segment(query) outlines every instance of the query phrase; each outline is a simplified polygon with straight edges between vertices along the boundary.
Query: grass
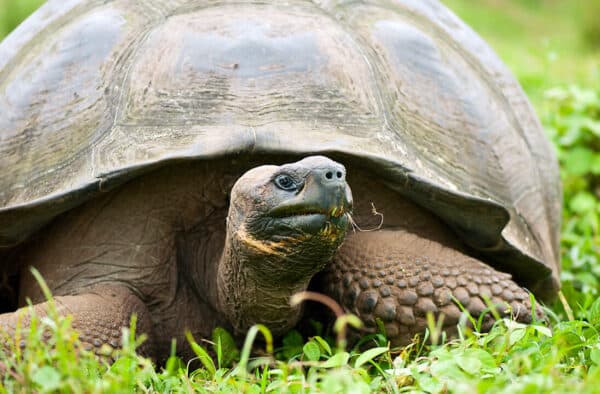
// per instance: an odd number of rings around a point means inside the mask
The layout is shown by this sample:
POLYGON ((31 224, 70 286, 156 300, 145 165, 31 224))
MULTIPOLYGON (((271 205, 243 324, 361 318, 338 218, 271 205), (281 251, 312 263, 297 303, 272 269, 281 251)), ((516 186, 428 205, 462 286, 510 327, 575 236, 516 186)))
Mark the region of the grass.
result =
MULTIPOLYGON (((499 320, 489 333, 481 334, 462 326, 460 339, 445 341, 432 322, 426 335, 405 348, 390 349, 382 333, 363 337, 358 347, 346 348, 342 338, 330 338, 322 333, 306 339, 294 330, 275 344, 266 327, 256 326, 249 331, 245 345, 240 350, 226 332, 217 329, 211 342, 197 341, 190 336, 188 340, 198 359, 192 364, 173 356, 163 365, 156 366, 135 352, 140 339, 135 337, 135 324, 123 332, 123 350, 104 349, 104 356, 99 358, 82 349, 68 319, 34 318, 33 329, 26 331, 26 346, 21 348, 21 337, 4 338, 11 344, 11 349, 0 354, 0 393, 55 392, 95 393, 106 392, 231 392, 350 393, 383 392, 524 393, 599 392, 600 376, 600 129, 600 1, 512 0, 444 0, 447 4, 487 40, 514 72, 530 96, 555 146, 560 161, 564 192, 562 242, 562 271, 563 300, 548 308, 549 324, 522 325, 508 320, 499 320), (266 345, 254 345, 255 353, 250 351, 258 335, 266 345)), ((30 0, 0 0, 0 35, 14 27, 17 21, 40 1, 30 0)), ((351 316, 343 319, 357 324, 351 316)))
POLYGON ((361 347, 369 350, 345 349, 342 337, 336 341, 316 335, 306 340, 293 330, 284 338, 280 347, 275 349, 272 336, 266 327, 259 325, 250 328, 242 350, 238 350, 232 338, 223 329, 214 333, 212 342, 200 344, 188 334, 189 344, 197 355, 196 362, 203 367, 192 368, 173 354, 162 368, 156 369, 151 361, 136 354, 135 348, 143 339, 136 339, 134 319, 129 329, 123 329, 123 349, 105 349, 101 358, 81 348, 77 334, 70 327, 70 319, 59 320, 53 309, 46 318, 32 317, 32 329, 25 331, 27 345, 20 347, 22 337, 6 338, 10 346, 9 352, 0 353, 0 368, 4 373, 0 386, 0 393, 36 392, 111 393, 211 392, 354 393, 384 392, 473 393, 558 393, 574 390, 579 393, 596 392, 600 370, 600 299, 586 310, 586 319, 562 321, 549 311, 553 321, 552 329, 540 324, 525 325, 506 319, 498 321, 489 333, 481 334, 462 325, 461 338, 436 345, 427 345, 429 338, 438 337, 434 324, 425 336, 404 348, 390 349, 384 335, 378 334, 363 338, 361 347), (264 336, 265 348, 261 356, 250 357, 257 334, 264 336), (208 347, 216 357, 212 359, 208 347))

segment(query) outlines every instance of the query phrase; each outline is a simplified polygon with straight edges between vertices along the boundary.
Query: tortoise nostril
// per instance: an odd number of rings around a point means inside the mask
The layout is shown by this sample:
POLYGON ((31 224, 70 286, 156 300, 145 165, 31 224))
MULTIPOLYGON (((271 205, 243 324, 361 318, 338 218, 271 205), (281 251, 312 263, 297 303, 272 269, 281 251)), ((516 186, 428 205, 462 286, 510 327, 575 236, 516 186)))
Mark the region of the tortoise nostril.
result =
POLYGON ((325 175, 327 179, 332 179, 333 177, 333 173, 330 171, 328 171, 325 175))
POLYGON ((343 172, 339 171, 336 173, 337 177, 337 178, 341 179, 343 174, 341 173, 343 172))

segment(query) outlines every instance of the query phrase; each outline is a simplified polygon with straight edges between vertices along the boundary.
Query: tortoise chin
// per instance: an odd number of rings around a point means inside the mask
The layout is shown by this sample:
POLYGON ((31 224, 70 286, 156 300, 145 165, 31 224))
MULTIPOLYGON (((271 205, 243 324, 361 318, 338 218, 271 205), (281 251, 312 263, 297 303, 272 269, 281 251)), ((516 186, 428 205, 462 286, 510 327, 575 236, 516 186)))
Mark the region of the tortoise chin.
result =
POLYGON ((252 226, 245 227, 237 233, 239 239, 249 248, 265 256, 269 255, 295 261, 299 265, 306 265, 308 270, 314 270, 315 265, 320 266, 332 257, 344 240, 348 223, 347 215, 335 217, 320 213, 309 213, 275 218, 265 218, 264 220, 254 221, 252 226))
POLYGON ((273 219, 270 218, 264 221, 269 225, 258 225, 262 221, 254 222, 252 228, 243 225, 235 234, 236 242, 242 253, 248 256, 255 256, 255 262, 260 263, 255 267, 266 275, 283 275, 287 277, 291 273, 287 269, 282 272, 278 272, 280 267, 293 263, 296 268, 293 278, 299 274, 302 278, 306 273, 311 275, 322 269, 325 263, 331 259, 342 243, 345 237, 348 221, 346 216, 335 218, 322 214, 313 213, 273 219), (283 260, 287 264, 282 264, 283 260))

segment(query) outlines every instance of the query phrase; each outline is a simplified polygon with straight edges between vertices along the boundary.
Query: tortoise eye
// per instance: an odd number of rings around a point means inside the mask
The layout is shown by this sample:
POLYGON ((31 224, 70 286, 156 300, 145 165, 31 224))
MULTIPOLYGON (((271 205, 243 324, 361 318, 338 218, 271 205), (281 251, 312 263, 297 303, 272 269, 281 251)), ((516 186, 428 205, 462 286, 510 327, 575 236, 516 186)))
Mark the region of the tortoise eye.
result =
POLYGON ((293 178, 286 174, 282 174, 277 176, 274 180, 275 185, 279 188, 283 190, 290 191, 295 190, 299 187, 298 186, 294 180, 293 178))

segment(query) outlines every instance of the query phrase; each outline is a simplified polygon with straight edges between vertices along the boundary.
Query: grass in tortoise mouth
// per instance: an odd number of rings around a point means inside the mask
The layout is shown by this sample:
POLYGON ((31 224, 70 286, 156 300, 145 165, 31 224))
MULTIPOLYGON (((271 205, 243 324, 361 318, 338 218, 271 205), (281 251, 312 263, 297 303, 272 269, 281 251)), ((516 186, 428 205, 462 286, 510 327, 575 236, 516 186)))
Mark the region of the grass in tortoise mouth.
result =
POLYGON ((334 207, 328 213, 326 210, 318 209, 309 209, 287 212, 283 214, 275 216, 280 217, 309 216, 312 215, 322 215, 334 219, 338 219, 344 216, 346 216, 354 231, 365 232, 376 231, 382 228, 384 220, 384 217, 382 213, 378 212, 373 203, 371 203, 372 208, 371 210, 372 216, 380 216, 380 223, 376 226, 372 228, 362 228, 354 219, 351 211, 346 209, 343 207, 334 207))

